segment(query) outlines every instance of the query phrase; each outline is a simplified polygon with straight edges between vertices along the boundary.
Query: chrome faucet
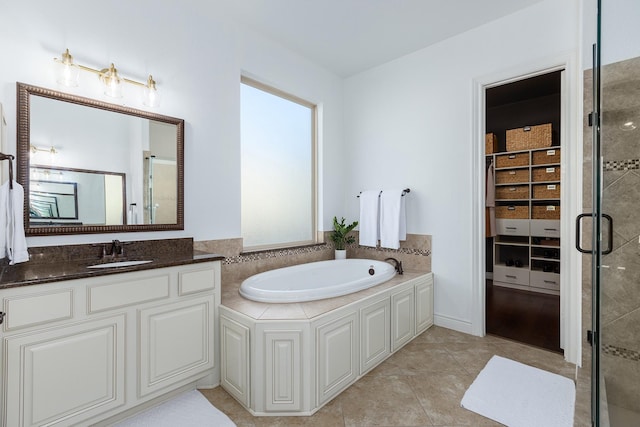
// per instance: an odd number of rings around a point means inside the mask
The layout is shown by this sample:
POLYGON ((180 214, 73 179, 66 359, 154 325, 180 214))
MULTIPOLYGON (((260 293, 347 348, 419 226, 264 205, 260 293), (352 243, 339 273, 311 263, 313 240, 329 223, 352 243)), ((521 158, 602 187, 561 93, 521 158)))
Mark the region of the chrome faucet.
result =
POLYGON ((386 258, 385 261, 393 261, 395 269, 400 276, 401 274, 402 276, 403 272, 402 262, 394 258, 386 258))

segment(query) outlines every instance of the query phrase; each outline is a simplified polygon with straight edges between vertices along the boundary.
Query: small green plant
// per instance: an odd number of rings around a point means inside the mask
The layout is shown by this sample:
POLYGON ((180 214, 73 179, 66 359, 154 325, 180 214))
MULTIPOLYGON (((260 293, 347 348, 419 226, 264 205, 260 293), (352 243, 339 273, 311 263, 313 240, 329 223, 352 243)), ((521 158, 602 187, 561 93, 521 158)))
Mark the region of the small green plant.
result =
POLYGON ((356 221, 349 225, 345 225, 345 218, 343 217, 339 223, 336 216, 334 217, 333 222, 334 231, 330 235, 331 240, 334 242, 336 250, 344 250, 347 244, 355 243, 355 237, 352 235, 348 235, 359 223, 356 221))

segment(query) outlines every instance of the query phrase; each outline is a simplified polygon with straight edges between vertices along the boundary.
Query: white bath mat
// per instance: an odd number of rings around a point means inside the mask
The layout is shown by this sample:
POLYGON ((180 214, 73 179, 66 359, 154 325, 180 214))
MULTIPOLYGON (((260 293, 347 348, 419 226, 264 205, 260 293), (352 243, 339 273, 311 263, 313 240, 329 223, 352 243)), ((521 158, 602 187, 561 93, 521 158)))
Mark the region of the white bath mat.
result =
POLYGON ((494 355, 467 390, 461 402, 462 407, 510 427, 573 427, 575 398, 575 386, 573 381, 565 377, 494 355))
POLYGON ((182 394, 159 405, 120 422, 115 425, 117 427, 174 427, 178 426, 203 427, 232 427, 237 426, 227 416, 216 408, 197 390, 193 390, 182 394))

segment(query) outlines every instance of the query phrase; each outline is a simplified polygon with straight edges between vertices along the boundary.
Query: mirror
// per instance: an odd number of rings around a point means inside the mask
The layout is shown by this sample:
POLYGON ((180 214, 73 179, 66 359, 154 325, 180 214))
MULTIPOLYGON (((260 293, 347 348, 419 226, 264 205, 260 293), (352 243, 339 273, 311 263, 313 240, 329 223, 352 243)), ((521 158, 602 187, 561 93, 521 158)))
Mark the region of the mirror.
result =
POLYGON ((18 83, 17 181, 25 188, 24 222, 26 235, 36 235, 174 230, 184 229, 183 194, 183 168, 184 120, 18 83))

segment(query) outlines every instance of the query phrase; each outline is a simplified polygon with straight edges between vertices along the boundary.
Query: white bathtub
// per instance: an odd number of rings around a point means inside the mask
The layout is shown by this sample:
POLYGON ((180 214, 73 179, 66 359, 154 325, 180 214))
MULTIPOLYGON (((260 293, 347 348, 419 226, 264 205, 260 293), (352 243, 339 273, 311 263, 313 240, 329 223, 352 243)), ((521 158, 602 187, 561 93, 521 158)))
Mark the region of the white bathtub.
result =
POLYGON ((389 263, 375 260, 363 259, 338 260, 322 261, 297 265, 268 271, 254 275, 243 281, 239 290, 240 294, 245 298, 255 301, 273 303, 285 303, 310 301, 340 296, 363 290, 382 283, 395 276, 395 268, 389 263))

